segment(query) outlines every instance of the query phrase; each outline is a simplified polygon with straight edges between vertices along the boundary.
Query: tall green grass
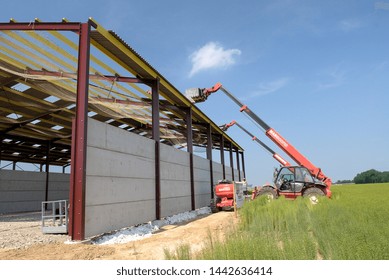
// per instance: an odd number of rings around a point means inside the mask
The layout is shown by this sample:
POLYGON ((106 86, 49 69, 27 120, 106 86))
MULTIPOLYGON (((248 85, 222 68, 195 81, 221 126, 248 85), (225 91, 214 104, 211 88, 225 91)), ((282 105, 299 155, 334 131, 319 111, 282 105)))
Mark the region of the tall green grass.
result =
POLYGON ((241 226, 222 243, 211 240, 208 245, 196 258, 203 259, 231 259, 308 260, 321 259, 344 260, 370 260, 389 259, 389 183, 384 184, 354 185, 333 186, 333 199, 322 198, 318 205, 312 205, 307 199, 299 198, 294 201, 286 200, 282 197, 269 203, 265 198, 259 198, 246 204, 239 212, 241 226))

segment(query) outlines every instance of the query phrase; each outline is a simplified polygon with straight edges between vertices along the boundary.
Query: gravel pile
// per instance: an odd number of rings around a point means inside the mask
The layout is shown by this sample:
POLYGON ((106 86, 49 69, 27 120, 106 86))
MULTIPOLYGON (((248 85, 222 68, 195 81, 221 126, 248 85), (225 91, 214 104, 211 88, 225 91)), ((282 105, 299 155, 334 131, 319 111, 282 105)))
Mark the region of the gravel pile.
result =
POLYGON ((35 212, 33 213, 28 213, 5 215, 0 215, 0 248, 5 249, 26 248, 34 245, 41 244, 58 243, 63 243, 69 239, 68 235, 64 234, 43 234, 41 228, 41 212, 35 212))

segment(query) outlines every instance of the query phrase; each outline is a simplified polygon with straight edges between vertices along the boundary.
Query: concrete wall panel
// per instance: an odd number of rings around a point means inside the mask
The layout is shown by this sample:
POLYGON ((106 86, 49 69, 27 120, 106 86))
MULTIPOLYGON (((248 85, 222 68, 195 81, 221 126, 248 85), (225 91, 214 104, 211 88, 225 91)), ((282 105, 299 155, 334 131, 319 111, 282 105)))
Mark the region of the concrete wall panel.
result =
POLYGON ((195 208, 200 208, 204 207, 209 206, 211 198, 211 191, 212 189, 210 177, 210 161, 206 159, 196 156, 194 156, 194 170, 195 192, 195 208))
POLYGON ((191 209, 191 199, 189 157, 189 153, 174 148, 161 143, 160 155, 161 179, 161 216, 164 217, 188 211, 191 209))
POLYGON ((190 195, 186 195, 188 196, 178 197, 173 197, 165 198, 161 199, 161 214, 164 218, 165 217, 192 210, 191 209, 191 199, 190 195))
POLYGON ((210 171, 208 170, 196 169, 196 168, 194 169, 195 173, 195 181, 210 182, 210 171))
POLYGON ((154 141, 95 120, 89 119, 88 126, 86 194, 85 225, 85 236, 88 237, 149 221, 155 219, 155 167, 154 158, 155 145, 154 141))
POLYGON ((115 151, 121 153, 136 155, 146 158, 154 159, 154 149, 149 149, 149 145, 150 146, 154 145, 154 141, 138 135, 133 133, 131 136, 131 140, 129 143, 128 135, 128 131, 123 130, 118 128, 104 123, 104 127, 101 126, 101 122, 96 121, 92 119, 89 119, 88 124, 88 130, 93 131, 99 130, 100 134, 94 133, 92 138, 88 133, 88 146, 102 148, 111 151, 115 151))
MULTIPOLYGON (((89 120, 88 127, 86 197, 86 237, 92 236, 141 223, 147 222, 155 219, 156 206, 155 197, 155 145, 154 141, 95 120, 89 120)), ((190 156, 187 152, 179 150, 164 144, 160 144, 160 166, 161 184, 160 195, 161 217, 169 216, 191 210, 190 156)), ((200 208, 209 205, 211 197, 210 168, 209 160, 194 155, 193 160, 194 171, 195 207, 200 208)), ((221 164, 213 163, 213 170, 214 182, 223 179, 221 164)), ((231 179, 231 169, 226 166, 227 173, 231 179)))
POLYGON ((155 213, 155 205, 154 201, 150 200, 148 201, 127 202, 119 203, 114 203, 99 205, 91 205, 86 208, 86 224, 90 226, 85 227, 85 235, 89 237, 102 233, 106 233, 133 225, 144 223, 151 220, 149 211, 155 213), (147 209, 147 211, 143 210, 147 209))
POLYGON ((86 205, 97 205, 115 203, 122 203, 127 202, 129 196, 132 201, 146 201, 151 199, 149 198, 155 199, 155 183, 154 179, 120 178, 122 177, 107 177, 87 176, 87 183, 89 186, 93 186, 93 192, 89 192, 86 197, 86 205))
MULTIPOLYGON (((41 202, 45 201, 46 183, 46 173, 42 172, 16 171, 10 170, 0 170, 0 213, 10 213, 30 211, 41 211, 41 202)), ((48 200, 52 200, 69 199, 69 174, 55 173, 49 173, 49 185, 48 200)))
POLYGON ((209 162, 211 162, 207 159, 194 155, 194 168, 205 170, 209 171, 209 162))
POLYGON ((189 198, 191 194, 190 185, 190 180, 184 181, 183 181, 161 180, 161 198, 167 198, 176 197, 189 196, 189 198))
POLYGON ((225 166, 225 176, 227 180, 232 180, 232 171, 231 167, 227 166, 225 166))
POLYGON ((162 180, 181 181, 189 181, 190 179, 189 160, 189 156, 187 157, 188 163, 186 166, 169 162, 167 162, 161 161, 160 165, 161 169, 161 178, 162 180))
POLYGON ((210 193, 208 194, 204 194, 196 195, 195 198, 196 209, 204 207, 210 206, 211 197, 210 193))
MULTIPOLYGON (((115 151, 107 150, 95 147, 88 147, 87 162, 87 176, 117 177, 140 178, 153 178, 155 175, 155 165, 153 159, 145 158, 115 151)), ((153 146, 148 147, 153 150, 153 146)))
POLYGON ((10 201, 4 202, 0 202, 0 214, 14 213, 25 212, 30 212, 41 211, 41 201, 44 201, 42 200, 38 201, 16 201, 8 202, 10 201))
POLYGON ((213 165, 213 173, 214 183, 215 185, 218 181, 223 179, 223 172, 222 165, 220 163, 214 162, 213 165))
POLYGON ((187 152, 176 149, 173 147, 164 144, 160 144, 160 157, 162 162, 169 162, 174 163, 178 165, 189 166, 189 155, 187 152))

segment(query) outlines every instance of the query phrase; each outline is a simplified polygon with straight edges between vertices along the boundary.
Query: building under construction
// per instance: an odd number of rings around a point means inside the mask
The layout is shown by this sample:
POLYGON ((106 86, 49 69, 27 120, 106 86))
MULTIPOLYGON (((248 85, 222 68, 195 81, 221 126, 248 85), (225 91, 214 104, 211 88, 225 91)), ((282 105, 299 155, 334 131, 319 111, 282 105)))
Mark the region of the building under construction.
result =
POLYGON ((69 22, 65 19, 60 22, 42 22, 38 21, 21 23, 14 20, 0 25, 0 213, 40 211, 42 201, 64 199, 69 201, 69 234, 73 240, 82 240, 99 234, 209 205, 213 184, 222 179, 242 180, 244 176, 244 154, 242 148, 113 31, 108 31, 91 19, 86 22, 69 22), (27 163, 38 168, 39 172, 16 170, 19 163, 27 163), (206 151, 204 158, 193 154, 194 147, 200 147, 206 151), (49 172, 54 166, 62 167, 63 173, 49 172))

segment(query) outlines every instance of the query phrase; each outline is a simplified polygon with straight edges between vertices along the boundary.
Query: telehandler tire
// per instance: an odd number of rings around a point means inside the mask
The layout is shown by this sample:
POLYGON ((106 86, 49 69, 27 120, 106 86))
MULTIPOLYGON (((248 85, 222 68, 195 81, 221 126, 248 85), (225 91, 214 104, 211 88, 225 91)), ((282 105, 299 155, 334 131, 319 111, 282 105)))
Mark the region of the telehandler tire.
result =
POLYGON ((313 204, 317 204, 319 201, 319 197, 321 197, 325 195, 323 191, 320 189, 316 187, 313 187, 308 189, 303 193, 303 197, 307 197, 310 201, 313 204))
POLYGON ((276 199, 278 196, 277 191, 273 188, 269 186, 264 186, 258 191, 258 195, 256 196, 268 196, 266 197, 270 200, 276 199))
POLYGON ((221 209, 221 208, 216 206, 217 203, 220 202, 219 199, 216 201, 213 199, 212 198, 210 205, 211 211, 212 213, 216 213, 220 211, 221 209))

